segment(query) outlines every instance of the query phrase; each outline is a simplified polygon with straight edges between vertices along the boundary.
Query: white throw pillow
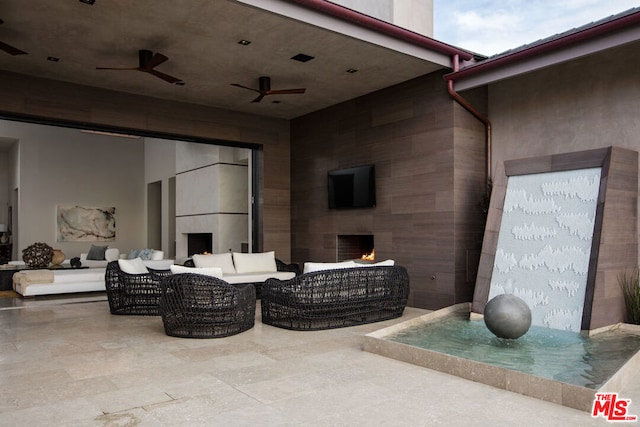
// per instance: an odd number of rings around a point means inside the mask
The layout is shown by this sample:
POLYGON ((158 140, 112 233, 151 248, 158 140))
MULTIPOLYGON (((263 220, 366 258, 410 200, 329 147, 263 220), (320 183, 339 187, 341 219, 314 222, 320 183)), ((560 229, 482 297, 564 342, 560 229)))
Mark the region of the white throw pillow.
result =
POLYGON ((274 272, 278 271, 275 259, 275 254, 274 250, 269 252, 259 253, 233 253, 233 261, 237 273, 242 274, 251 273, 274 272))
POLYGON ((119 259, 120 255, 119 249, 115 248, 107 248, 105 252, 105 260, 110 262, 119 259))
POLYGON ((150 259, 153 260, 162 260, 164 257, 164 252, 160 250, 152 250, 151 256, 150 259))
POLYGON ((219 278, 223 277, 222 269, 217 267, 205 267, 201 268, 195 267, 187 267, 179 265, 171 265, 170 269, 173 274, 179 274, 183 273, 204 275, 219 278))
POLYGON ((223 253, 219 254, 194 254, 192 258, 195 266, 200 268, 209 267, 218 267, 222 269, 223 274, 235 274, 236 270, 233 263, 232 254, 230 253, 223 253))
POLYGON ((118 263, 121 270, 126 273, 131 274, 143 274, 148 273, 148 269, 144 264, 141 258, 130 259, 132 260, 122 259, 118 259, 118 263))
POLYGON ((341 269, 358 267, 359 265, 354 262, 355 261, 350 260, 350 261, 337 262, 333 263, 325 263, 309 262, 305 262, 303 270, 303 273, 309 273, 317 271, 328 270, 341 269))

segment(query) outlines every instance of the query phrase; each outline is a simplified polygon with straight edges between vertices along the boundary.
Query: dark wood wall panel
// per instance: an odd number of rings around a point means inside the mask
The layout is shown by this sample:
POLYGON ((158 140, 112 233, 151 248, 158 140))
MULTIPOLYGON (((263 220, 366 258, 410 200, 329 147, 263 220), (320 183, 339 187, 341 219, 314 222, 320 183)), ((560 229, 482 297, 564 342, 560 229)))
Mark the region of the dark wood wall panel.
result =
POLYGON ((233 112, 204 106, 175 102, 26 76, 7 72, 0 72, 0 112, 9 115, 26 115, 56 121, 71 122, 131 129, 189 137, 226 140, 234 142, 261 145, 264 171, 262 204, 263 208, 263 249, 276 251, 278 257, 287 262, 290 258, 291 239, 290 204, 290 146, 289 121, 233 112))
POLYGON ((618 276, 632 271, 637 265, 638 254, 637 239, 638 166, 638 152, 612 146, 606 185, 606 192, 603 202, 603 214, 597 263, 597 270, 589 329, 595 329, 624 321, 626 316, 623 294, 618 282, 618 276))
MULTIPOLYGON (((484 219, 480 209, 484 184, 484 128, 478 121, 456 104, 447 93, 441 74, 435 73, 296 119, 292 121, 292 257, 296 262, 315 261, 332 262, 336 260, 336 235, 341 234, 373 234, 375 238, 376 261, 391 258, 408 269, 411 282, 410 306, 435 309, 463 301, 471 301, 475 277, 468 278, 468 252, 479 253, 484 219), (371 163, 376 165, 377 205, 374 209, 343 210, 329 210, 327 204, 327 171, 371 163), (462 170, 456 171, 460 163, 462 170)), ((486 105, 485 94, 481 93, 473 100, 486 105)))

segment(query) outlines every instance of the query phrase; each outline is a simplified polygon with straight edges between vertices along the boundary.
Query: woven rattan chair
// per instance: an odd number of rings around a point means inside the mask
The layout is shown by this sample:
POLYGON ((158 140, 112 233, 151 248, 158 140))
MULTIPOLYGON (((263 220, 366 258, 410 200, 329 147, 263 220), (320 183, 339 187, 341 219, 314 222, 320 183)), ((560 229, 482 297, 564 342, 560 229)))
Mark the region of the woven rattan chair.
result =
POLYGON ((149 273, 143 274, 129 274, 122 271, 119 266, 117 261, 108 262, 105 275, 105 285, 111 314, 120 315, 132 315, 155 316, 160 314, 159 304, 160 302, 160 283, 163 277, 171 274, 170 270, 157 270, 149 269, 149 273))
POLYGON ((229 336, 251 329, 254 325, 256 304, 255 287, 251 284, 232 285, 218 278, 196 274, 187 273, 168 276, 162 280, 161 314, 166 334, 170 336, 190 338, 216 338, 229 336))
POLYGON ((401 317, 408 300, 409 290, 409 279, 406 269, 400 266, 372 266, 345 269, 327 270, 303 274, 286 281, 269 279, 262 285, 262 298, 261 307, 263 323, 287 329, 298 330, 317 330, 344 327, 401 317))

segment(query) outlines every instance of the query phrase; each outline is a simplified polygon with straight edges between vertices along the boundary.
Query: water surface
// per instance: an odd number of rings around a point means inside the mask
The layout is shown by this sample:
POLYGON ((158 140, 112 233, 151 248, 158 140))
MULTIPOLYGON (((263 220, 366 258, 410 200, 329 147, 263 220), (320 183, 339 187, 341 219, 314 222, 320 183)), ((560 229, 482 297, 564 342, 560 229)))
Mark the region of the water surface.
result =
POLYGON ((487 329, 483 321, 470 321, 467 314, 449 317, 409 328, 387 337, 386 339, 446 354, 460 357, 557 381, 595 389, 599 388, 633 356, 640 348, 640 336, 622 331, 610 331, 587 337, 579 333, 559 330, 536 326, 532 326, 526 334, 516 340, 498 338, 487 329))

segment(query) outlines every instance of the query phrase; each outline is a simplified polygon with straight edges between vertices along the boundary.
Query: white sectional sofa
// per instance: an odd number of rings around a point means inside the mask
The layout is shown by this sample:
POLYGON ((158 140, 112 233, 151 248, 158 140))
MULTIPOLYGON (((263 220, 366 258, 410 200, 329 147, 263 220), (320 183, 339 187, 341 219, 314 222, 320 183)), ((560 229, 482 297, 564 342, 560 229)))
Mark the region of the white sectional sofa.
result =
MULTIPOLYGON (((29 297, 41 295, 48 295, 83 292, 105 291, 105 278, 106 266, 102 267, 79 268, 77 269, 69 268, 34 270, 24 270, 14 274, 13 283, 13 287, 15 291, 24 297, 29 297)), ((171 259, 165 259, 161 260, 144 260, 143 263, 149 268, 159 270, 168 270, 175 261, 171 259)))
POLYGON ((16 292, 25 297, 44 295, 70 293, 82 292, 105 291, 105 267, 97 267, 95 268, 71 269, 47 270, 25 270, 14 274, 13 281, 13 287, 16 292))

